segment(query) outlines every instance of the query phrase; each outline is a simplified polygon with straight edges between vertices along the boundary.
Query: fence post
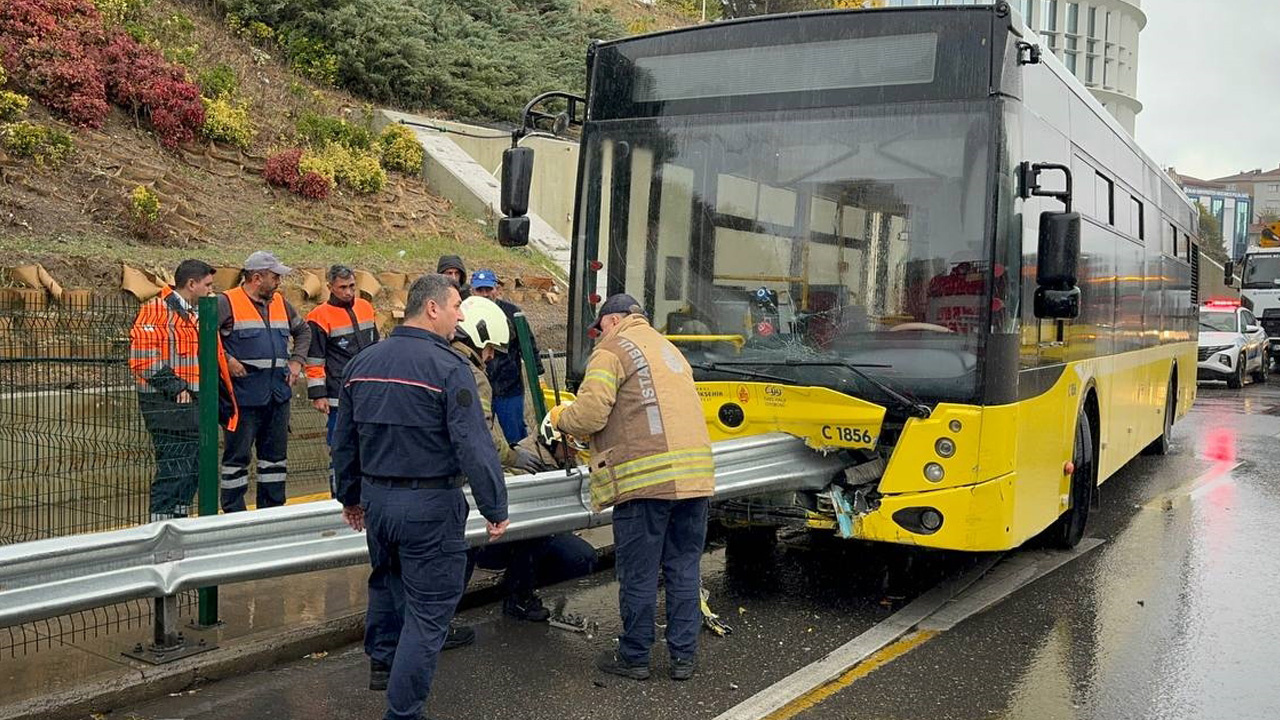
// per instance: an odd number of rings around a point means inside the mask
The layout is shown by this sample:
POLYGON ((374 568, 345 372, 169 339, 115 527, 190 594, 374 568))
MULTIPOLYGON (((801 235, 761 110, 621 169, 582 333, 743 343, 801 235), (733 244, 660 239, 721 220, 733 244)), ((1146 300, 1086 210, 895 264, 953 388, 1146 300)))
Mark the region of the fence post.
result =
MULTIPOLYGON (((199 299, 198 313, 199 323, 199 403, 198 508, 200 516, 217 515, 219 510, 219 462, 218 451, 220 378, 218 363, 218 322, 217 297, 210 296, 199 299)), ((198 590, 198 627, 211 627, 219 623, 217 586, 198 590)))

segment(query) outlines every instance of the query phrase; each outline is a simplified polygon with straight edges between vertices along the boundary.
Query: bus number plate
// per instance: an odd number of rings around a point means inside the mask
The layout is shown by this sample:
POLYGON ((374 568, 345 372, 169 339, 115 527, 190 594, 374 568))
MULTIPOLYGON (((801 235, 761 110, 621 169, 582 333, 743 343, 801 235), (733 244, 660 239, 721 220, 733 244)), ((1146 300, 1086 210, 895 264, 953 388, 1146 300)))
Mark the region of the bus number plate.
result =
POLYGON ((846 443, 856 443, 869 445, 873 444, 873 437, 869 430, 861 428, 827 425, 823 425, 821 432, 823 438, 827 440, 834 440, 846 443))

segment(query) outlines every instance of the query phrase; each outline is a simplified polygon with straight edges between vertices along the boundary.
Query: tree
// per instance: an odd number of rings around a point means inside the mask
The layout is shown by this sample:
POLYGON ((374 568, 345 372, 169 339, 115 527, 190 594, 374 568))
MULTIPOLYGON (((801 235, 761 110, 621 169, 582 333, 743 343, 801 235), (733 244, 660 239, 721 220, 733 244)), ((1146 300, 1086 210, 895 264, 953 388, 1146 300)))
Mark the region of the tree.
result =
POLYGON ((1216 262, 1223 264, 1230 259, 1228 251, 1224 246, 1220 222, 1202 203, 1196 202, 1199 213, 1200 247, 1202 253, 1216 262))

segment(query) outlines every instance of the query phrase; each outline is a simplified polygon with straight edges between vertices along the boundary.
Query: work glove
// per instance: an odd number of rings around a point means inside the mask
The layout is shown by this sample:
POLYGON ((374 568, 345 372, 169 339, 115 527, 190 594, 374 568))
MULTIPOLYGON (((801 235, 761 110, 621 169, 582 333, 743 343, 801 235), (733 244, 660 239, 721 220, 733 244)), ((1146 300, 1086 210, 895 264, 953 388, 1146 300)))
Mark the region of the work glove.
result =
POLYGON ((553 469, 553 467, 544 462, 537 453, 522 447, 517 446, 513 448, 515 456, 511 464, 512 468, 526 474, 534 474, 553 469))

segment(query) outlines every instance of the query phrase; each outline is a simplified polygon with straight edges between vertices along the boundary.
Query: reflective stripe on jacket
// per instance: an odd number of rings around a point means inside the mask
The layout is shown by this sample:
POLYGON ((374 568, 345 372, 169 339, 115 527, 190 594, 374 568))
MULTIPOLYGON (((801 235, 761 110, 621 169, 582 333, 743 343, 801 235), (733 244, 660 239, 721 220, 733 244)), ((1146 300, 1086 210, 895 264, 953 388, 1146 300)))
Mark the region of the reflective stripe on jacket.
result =
MULTIPOLYGON (((187 311, 171 287, 164 287, 158 297, 141 306, 130 331, 130 347, 129 364, 139 393, 162 397, 168 401, 176 401, 177 396, 184 391, 199 393, 199 329, 196 315, 187 311)), ((227 366, 225 352, 219 337, 217 351, 219 376, 230 406, 230 416, 224 424, 233 431, 237 425, 237 409, 232 392, 231 378, 227 366)))
POLYGON ((243 407, 263 406, 272 401, 281 402, 289 399, 291 392, 288 382, 288 372, 290 329, 288 314, 283 296, 279 293, 273 294, 265 320, 258 307, 240 286, 223 293, 230 303, 232 327, 224 342, 226 353, 237 359, 245 368, 247 376, 235 379, 233 384, 237 401, 243 407))
POLYGON ((312 400, 328 398, 330 405, 336 406, 341 390, 347 364, 360 351, 378 341, 379 337, 374 308, 367 300, 357 297, 351 305, 345 307, 335 304, 331 300, 316 307, 305 318, 311 327, 311 343, 306 355, 306 369, 308 396, 312 400))
POLYGON ((677 348, 649 325, 642 315, 630 315, 611 333, 601 338, 589 360, 574 402, 560 414, 557 428, 572 435, 590 439, 590 488, 593 505, 600 509, 636 498, 679 499, 711 496, 714 492, 714 465, 702 407, 690 367, 677 348))

